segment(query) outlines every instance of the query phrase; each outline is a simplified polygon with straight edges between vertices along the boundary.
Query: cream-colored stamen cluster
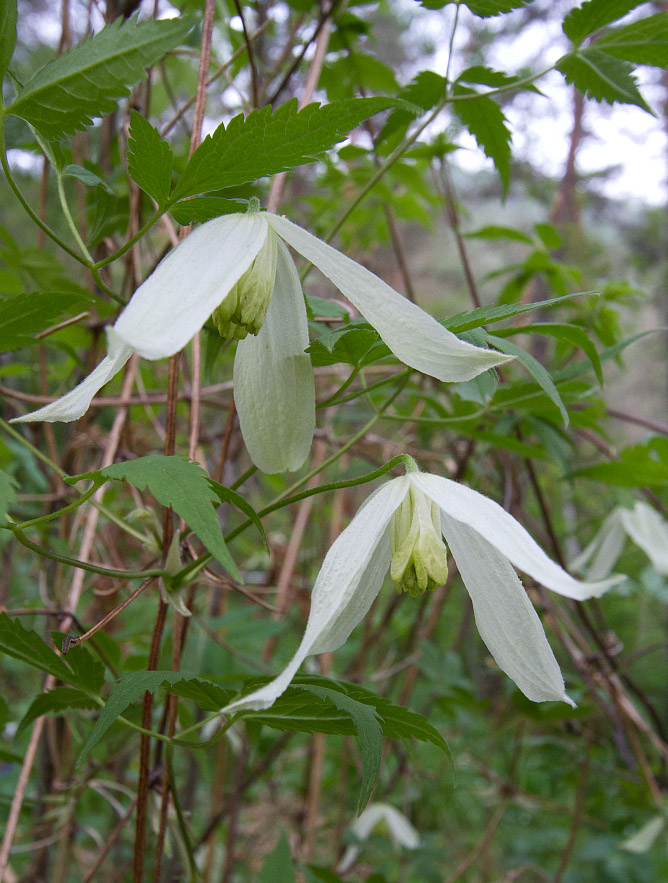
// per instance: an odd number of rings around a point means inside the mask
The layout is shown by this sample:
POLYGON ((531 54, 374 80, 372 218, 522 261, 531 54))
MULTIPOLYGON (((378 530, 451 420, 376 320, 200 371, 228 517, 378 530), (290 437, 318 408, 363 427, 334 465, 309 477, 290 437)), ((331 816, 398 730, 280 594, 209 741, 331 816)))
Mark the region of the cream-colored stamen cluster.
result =
POLYGON ((447 578, 447 550, 441 534, 440 513, 439 507, 417 488, 412 486, 394 515, 389 528, 392 557, 390 572, 399 592, 407 592, 415 596, 444 584, 447 578))
POLYGON ((278 239, 273 230, 269 227, 265 241, 250 267, 232 288, 223 301, 212 314, 212 319, 221 337, 242 340, 249 334, 257 335, 264 321, 274 288, 277 263, 277 249, 278 239))

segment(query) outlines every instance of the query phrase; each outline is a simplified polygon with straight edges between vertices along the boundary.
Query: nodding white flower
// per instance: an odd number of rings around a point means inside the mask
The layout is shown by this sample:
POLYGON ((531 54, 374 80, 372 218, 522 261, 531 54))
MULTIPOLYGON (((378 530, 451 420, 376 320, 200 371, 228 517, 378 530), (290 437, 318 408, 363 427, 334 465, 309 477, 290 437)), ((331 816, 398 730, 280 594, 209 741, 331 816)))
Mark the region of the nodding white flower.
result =
POLYGON ((285 242, 320 269, 377 330, 386 344, 404 364, 444 381, 464 381, 508 360, 510 356, 476 347, 461 340, 362 266, 284 218, 267 212, 250 211, 244 214, 227 214, 202 224, 173 250, 139 288, 112 327, 107 327, 108 355, 82 383, 55 402, 17 419, 21 421, 73 421, 84 414, 97 391, 120 370, 133 352, 152 360, 168 357, 182 349, 210 317, 224 335, 239 339, 234 363, 234 391, 242 434, 253 462, 267 474, 300 468, 309 453, 315 425, 315 391, 310 359, 305 350, 309 342, 306 311, 298 273, 285 242))
POLYGON ((559 700, 569 702, 561 673, 538 616, 511 564, 553 591, 578 601, 597 596, 624 577, 595 582, 579 582, 548 558, 523 527, 499 505, 479 493, 447 478, 412 470, 405 475, 389 481, 373 493, 328 551, 312 592, 311 607, 301 645, 284 670, 271 682, 225 707, 223 713, 268 709, 285 690, 307 656, 332 651, 342 645, 370 608, 381 587, 388 569, 401 590, 417 593, 445 581, 447 571, 444 538, 454 558, 473 605, 477 629, 498 665, 531 701, 559 700))
POLYGON ((599 531, 587 547, 570 563, 573 570, 586 570, 589 579, 597 580, 606 577, 611 571, 622 552, 627 536, 647 554, 655 570, 660 574, 668 576, 668 523, 650 506, 642 501, 636 501, 633 509, 617 507, 604 520, 599 531), (585 566, 591 561, 590 567, 585 566))
MULTIPOLYGON (((365 841, 376 831, 389 834, 395 846, 402 846, 408 849, 416 849, 420 842, 419 834, 407 818, 391 805, 383 803, 372 803, 355 820, 350 827, 351 833, 360 841, 365 841)), ((349 845, 344 853, 337 867, 337 873, 345 873, 355 862, 360 852, 359 845, 349 845)))

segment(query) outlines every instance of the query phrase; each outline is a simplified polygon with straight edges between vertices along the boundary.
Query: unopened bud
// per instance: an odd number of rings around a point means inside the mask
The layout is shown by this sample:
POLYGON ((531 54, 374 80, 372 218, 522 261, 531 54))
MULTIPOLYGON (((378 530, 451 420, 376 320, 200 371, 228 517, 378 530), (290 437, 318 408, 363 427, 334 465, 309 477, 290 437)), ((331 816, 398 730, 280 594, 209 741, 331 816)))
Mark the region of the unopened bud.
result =
POLYGON ((394 515, 390 524, 390 537, 392 557, 390 572, 399 592, 407 592, 415 596, 444 584, 447 578, 447 550, 441 534, 440 511, 437 505, 426 497, 422 491, 411 486, 407 495, 394 515))
POLYGON ((244 273, 212 314, 212 319, 222 337, 242 340, 249 334, 257 335, 264 321, 274 288, 277 262, 277 236, 272 229, 268 227, 265 241, 248 270, 244 273))

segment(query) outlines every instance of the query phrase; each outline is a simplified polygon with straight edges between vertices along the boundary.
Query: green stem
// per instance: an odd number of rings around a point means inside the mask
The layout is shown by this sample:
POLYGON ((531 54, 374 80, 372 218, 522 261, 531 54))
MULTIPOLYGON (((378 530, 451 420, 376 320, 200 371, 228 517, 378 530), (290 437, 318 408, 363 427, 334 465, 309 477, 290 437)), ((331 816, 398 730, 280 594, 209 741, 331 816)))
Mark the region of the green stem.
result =
POLYGON ((79 498, 68 505, 52 513, 13 525, 14 529, 23 531, 24 529, 49 522, 66 514, 76 509, 90 498, 97 490, 101 485, 95 482, 90 489, 82 494, 79 498))
POLYGON ((7 159, 6 152, 4 113, 0 113, 0 164, 10 187, 25 211, 39 228, 62 249, 82 265, 88 266, 87 261, 79 255, 77 251, 62 240, 39 216, 31 207, 21 192, 13 176, 7 159))
POLYGON ((93 259, 86 245, 81 237, 76 224, 72 216, 65 191, 62 173, 60 169, 56 168, 57 188, 61 207, 66 221, 72 234, 89 266, 93 263, 93 259))
MULTIPOLYGON (((335 404, 339 405, 363 396, 365 396, 383 386, 396 380, 402 379, 411 373, 411 369, 407 368, 395 374, 391 375, 364 388, 356 391, 343 398, 336 400, 335 404)), ((325 403, 321 403, 316 406, 317 410, 325 406, 325 403)))
POLYGON ((73 558, 48 551, 33 543, 24 536, 21 531, 11 525, 6 525, 6 529, 11 530, 15 538, 24 546, 42 557, 94 573, 119 579, 145 579, 149 577, 162 577, 168 574, 161 568, 154 568, 142 571, 128 571, 111 569, 96 565, 73 558))
POLYGON ((153 216, 120 248, 117 251, 103 259, 92 264, 91 270, 98 270, 113 262, 123 255, 152 228, 157 221, 169 210, 169 205, 161 209, 159 208, 153 216))
POLYGON ((337 400, 340 395, 350 386, 358 374, 360 369, 356 366, 355 366, 349 376, 335 392, 329 397, 316 405, 316 409, 320 409, 328 407, 334 403, 339 404, 337 400))

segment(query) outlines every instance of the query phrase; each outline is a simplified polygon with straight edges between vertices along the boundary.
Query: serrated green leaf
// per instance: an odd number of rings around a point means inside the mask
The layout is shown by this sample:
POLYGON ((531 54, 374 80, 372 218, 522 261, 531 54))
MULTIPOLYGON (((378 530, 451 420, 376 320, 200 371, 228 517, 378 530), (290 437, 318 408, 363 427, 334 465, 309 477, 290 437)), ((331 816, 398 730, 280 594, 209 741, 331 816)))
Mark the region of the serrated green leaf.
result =
POLYGON ((68 683, 72 683, 73 677, 72 673, 63 661, 42 639, 36 632, 24 629, 18 620, 11 620, 4 611, 0 616, 0 652, 27 664, 68 683))
POLYGON ((228 199, 221 197, 205 196, 184 199, 171 207, 170 212, 175 221, 182 226, 197 222, 204 222, 220 216, 224 214, 245 212, 248 204, 246 199, 228 199))
MULTIPOLYGON (((524 6, 532 0, 463 0, 463 5, 467 6, 472 13, 478 17, 485 18, 507 13, 524 6)), ((428 9, 440 9, 449 4, 457 2, 460 0, 420 0, 421 4, 428 9)))
POLYGON ((13 103, 7 108, 7 112, 25 119, 47 138, 58 140, 89 125, 93 118, 114 110, 119 99, 129 94, 129 88, 143 78, 146 69, 163 57, 167 51, 180 44, 193 24, 192 19, 186 17, 159 21, 152 20, 140 24, 134 19, 124 22, 120 17, 99 32, 46 64, 19 92, 13 103))
POLYGON ((0 83, 4 76, 12 57, 16 41, 17 5, 17 0, 4 0, 0 7, 0 83))
POLYGON ((98 704, 93 697, 75 688, 58 686, 46 693, 40 694, 34 699, 20 723, 17 730, 17 736, 31 723, 38 718, 46 714, 60 714, 70 708, 79 709, 87 709, 96 708, 98 704))
MULTIPOLYGON (((452 107, 461 121, 475 139, 478 145, 493 162, 502 180, 504 195, 507 191, 509 182, 511 150, 510 146, 511 134, 506 124, 506 119, 499 105, 489 97, 479 95, 474 98, 452 102, 452 107)), ((475 91, 459 85, 454 90, 456 96, 475 95, 475 91)))
POLYGON ((0 469, 0 524, 5 524, 9 509, 14 503, 16 499, 16 492, 18 485, 15 479, 5 471, 0 469))
POLYGON ((526 91, 530 91, 541 94, 535 85, 528 83, 522 83, 520 77, 480 65, 475 65, 464 70, 457 78, 457 82, 469 83, 489 86, 490 88, 510 87, 517 83, 521 83, 519 88, 526 91))
POLYGON ((163 206, 167 201, 170 192, 174 158, 170 144, 162 138, 157 130, 137 112, 132 110, 128 144, 128 172, 137 185, 156 200, 159 206, 163 206))
POLYGON ((266 858, 261 871, 258 877, 257 883, 293 883, 296 879, 294 865, 292 858, 288 841, 284 832, 282 832, 275 848, 266 858))
POLYGON ((668 67, 668 14, 664 11, 640 20, 625 27, 614 30, 597 41, 596 46, 608 54, 631 63, 655 66, 662 68, 668 67))
POLYGON ((335 330, 314 340, 306 349, 311 357, 312 365, 317 366, 344 363, 360 368, 391 354, 389 349, 382 341, 376 330, 366 322, 352 322, 347 326, 335 330))
POLYGON ((653 115, 653 111, 647 104, 639 91, 629 63, 610 55, 594 46, 586 48, 570 55, 565 56, 557 62, 556 67, 563 75, 567 81, 588 97, 600 102, 633 104, 653 115))
MULTIPOLYGON (((445 78, 428 69, 418 73, 408 85, 399 90, 398 97, 419 109, 426 111, 432 109, 445 94, 446 82, 445 78)), ((376 144, 381 144, 391 135, 401 129, 405 129, 415 118, 417 112, 406 109, 395 109, 389 116, 376 138, 376 144)))
POLYGON ((204 711, 213 712, 217 711, 229 703, 234 694, 234 691, 224 689, 214 682, 198 677, 192 677, 170 685, 170 691, 182 698, 194 700, 204 711))
MULTIPOLYGON (((104 674, 105 670, 103 664, 90 653, 84 645, 78 645, 71 648, 67 654, 67 663, 72 670, 75 681, 70 677, 70 683, 74 683, 94 694, 99 694, 104 682, 104 674)), ((53 635, 54 643, 62 636, 61 632, 53 635)))
POLYGON ((398 99, 376 97, 347 99, 321 106, 315 102, 298 111, 296 100, 291 100, 274 111, 268 106, 252 112, 246 119, 242 113, 233 118, 226 128, 222 123, 212 135, 207 136, 191 157, 173 193, 174 200, 196 195, 209 190, 217 190, 250 182, 262 177, 289 170, 299 165, 315 161, 317 157, 343 139, 362 121, 383 110, 401 105, 398 99))
POLYGON ((0 351, 7 352, 36 343, 35 335, 56 323, 74 305, 82 301, 81 295, 74 292, 52 292, 45 291, 17 295, 0 300, 0 351))
POLYGON ((445 320, 441 320, 441 324, 455 333, 459 333, 488 324, 500 321, 529 311, 547 308, 562 304, 576 297, 598 295, 597 291, 590 291, 570 294, 528 304, 502 304, 498 306, 479 307, 469 312, 460 313, 445 320))
POLYGON ((559 410, 564 424, 569 426, 569 416, 559 393, 550 375, 543 365, 530 354, 510 341, 506 340, 495 335, 485 335, 488 342, 501 351, 514 356, 517 360, 530 374, 543 390, 548 397, 559 410))
POLYGON ((584 328, 576 325, 565 323, 535 323, 519 328, 497 330, 494 336, 506 336, 518 333, 537 333, 552 336, 558 340, 571 344, 580 348, 590 360, 600 384, 603 385, 603 379, 600 359, 597 351, 584 328))
POLYGON ((588 0, 580 7, 572 10, 564 19, 562 27, 565 34, 575 45, 579 45, 585 38, 607 25, 621 18, 638 6, 643 4, 647 0, 588 0))
POLYGON ((71 477, 66 481, 73 483, 82 479, 91 479, 97 482, 101 479, 126 480, 140 491, 148 489, 161 505, 172 508, 201 540, 212 555, 217 558, 234 578, 241 581, 241 576, 227 548, 212 502, 217 500, 208 476, 204 469, 197 463, 180 456, 167 457, 152 455, 117 464, 102 469, 71 477))
POLYGON ((256 511, 244 497, 232 489, 209 478, 209 483, 213 491, 220 501, 233 505, 245 514, 252 522, 259 532, 266 550, 270 552, 268 542, 264 528, 256 511))
POLYGON ((382 753, 382 729, 376 708, 362 703, 339 691, 311 684, 302 684, 300 688, 332 703, 335 707, 349 715, 354 725, 361 755, 363 770, 362 782, 358 805, 358 814, 363 810, 369 800, 379 773, 382 753))
POLYGON ((138 671, 126 673, 117 682, 90 734, 80 753, 79 762, 95 747, 119 716, 132 704, 142 698, 145 692, 155 693, 162 685, 171 685, 194 676, 172 671, 138 671))

